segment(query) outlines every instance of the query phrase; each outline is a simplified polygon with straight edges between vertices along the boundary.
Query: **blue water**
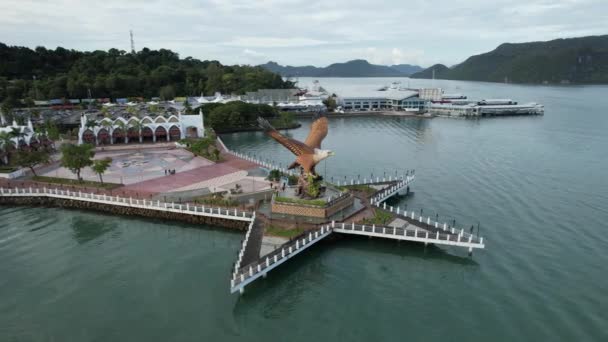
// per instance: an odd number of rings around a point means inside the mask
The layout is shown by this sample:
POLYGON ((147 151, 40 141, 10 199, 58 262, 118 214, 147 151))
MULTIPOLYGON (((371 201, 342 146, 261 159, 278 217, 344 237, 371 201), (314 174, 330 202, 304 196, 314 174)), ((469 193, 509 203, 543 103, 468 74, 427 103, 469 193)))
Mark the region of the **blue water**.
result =
MULTIPOLYGON (((441 86, 451 93, 464 93, 473 98, 509 97, 522 102, 533 101, 545 104, 546 114, 541 117, 490 118, 478 120, 377 117, 332 119, 324 145, 337 153, 316 169, 327 178, 381 176, 413 168, 417 170, 412 196, 396 200, 394 204, 452 221, 465 228, 479 223, 487 247, 469 258, 464 250, 369 239, 346 238, 323 243, 295 258, 252 286, 241 297, 228 294, 229 271, 242 237, 236 233, 169 222, 149 221, 57 209, 0 207, 0 341, 108 341, 290 340, 401 341, 405 340, 528 341, 608 341, 608 300, 605 289, 607 282, 608 158, 608 86, 540 87, 471 82, 416 80, 410 86, 441 86)), ((255 153, 285 165, 293 161, 288 151, 260 133, 238 133, 221 137, 229 147, 239 151, 255 153)), ((391 79, 322 79, 320 84, 333 91, 349 87, 373 87, 390 83, 391 79)), ((287 133, 302 140, 309 130, 306 119, 302 128, 287 133)))

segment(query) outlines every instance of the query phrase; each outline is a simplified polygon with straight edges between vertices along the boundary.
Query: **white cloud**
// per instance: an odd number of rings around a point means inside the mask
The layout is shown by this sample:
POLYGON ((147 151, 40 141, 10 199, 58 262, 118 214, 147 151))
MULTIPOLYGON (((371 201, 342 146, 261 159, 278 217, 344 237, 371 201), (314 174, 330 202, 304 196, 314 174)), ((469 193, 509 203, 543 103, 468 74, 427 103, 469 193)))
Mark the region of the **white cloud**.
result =
POLYGON ((327 44, 326 41, 302 37, 292 37, 288 38, 272 37, 257 37, 237 37, 223 44, 230 46, 243 47, 277 48, 290 47, 297 47, 314 46, 327 44))

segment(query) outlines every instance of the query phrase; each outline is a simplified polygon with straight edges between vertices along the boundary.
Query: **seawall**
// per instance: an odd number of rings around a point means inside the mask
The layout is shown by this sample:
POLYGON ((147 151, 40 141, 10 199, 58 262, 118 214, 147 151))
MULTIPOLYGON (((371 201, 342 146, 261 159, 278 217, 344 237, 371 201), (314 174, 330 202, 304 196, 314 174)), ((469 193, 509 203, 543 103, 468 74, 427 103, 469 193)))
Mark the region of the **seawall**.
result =
POLYGON ((179 221, 194 224, 200 224, 217 226, 242 231, 247 230, 248 222, 224 219, 220 218, 195 215, 191 215, 187 213, 180 213, 139 208, 91 202, 58 198, 44 197, 18 197, 4 196, 0 198, 0 205, 14 205, 33 206, 54 207, 75 209, 88 210, 127 216, 136 216, 140 217, 179 221))

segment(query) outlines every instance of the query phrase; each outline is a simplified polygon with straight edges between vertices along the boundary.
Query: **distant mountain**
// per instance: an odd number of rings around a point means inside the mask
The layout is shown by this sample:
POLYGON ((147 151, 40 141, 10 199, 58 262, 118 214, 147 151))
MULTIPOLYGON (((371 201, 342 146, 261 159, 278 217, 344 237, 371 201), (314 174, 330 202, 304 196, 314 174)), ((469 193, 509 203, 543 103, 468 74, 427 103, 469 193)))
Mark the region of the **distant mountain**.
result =
POLYGON ((400 64, 396 65, 391 65, 390 67, 408 76, 415 73, 416 73, 421 71, 425 69, 421 67, 416 65, 404 64, 400 64))
POLYGON ((413 78, 432 78, 432 70, 435 69, 435 78, 442 79, 469 80, 497 82, 532 83, 608 83, 608 35, 553 40, 544 42, 515 43, 506 43, 502 44, 492 51, 470 57, 462 63, 446 70, 444 65, 436 65, 410 76, 413 78))
POLYGON ((410 75, 411 78, 416 78, 433 79, 431 78, 440 79, 445 79, 450 70, 451 69, 442 64, 436 64, 428 68, 410 75), (432 74, 434 70, 434 75, 432 74))
POLYGON ((303 66, 299 67, 291 66, 282 66, 274 62, 269 62, 260 66, 268 70, 283 76, 289 76, 293 77, 297 76, 306 77, 394 77, 398 76, 402 77, 411 75, 411 70, 422 70, 422 67, 403 64, 390 67, 388 66, 371 64, 365 60, 354 60, 343 63, 335 63, 325 67, 303 66))

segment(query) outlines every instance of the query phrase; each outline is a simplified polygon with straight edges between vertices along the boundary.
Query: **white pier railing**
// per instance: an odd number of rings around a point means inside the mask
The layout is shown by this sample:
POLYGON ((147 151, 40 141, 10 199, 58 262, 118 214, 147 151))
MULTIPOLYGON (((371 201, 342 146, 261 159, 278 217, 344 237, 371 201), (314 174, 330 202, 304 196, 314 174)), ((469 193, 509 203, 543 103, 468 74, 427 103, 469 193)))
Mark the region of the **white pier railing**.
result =
POLYGON ((285 174, 292 175, 297 174, 292 170, 283 167, 267 161, 260 160, 255 157, 250 156, 245 154, 226 149, 226 152, 244 160, 257 164, 267 169, 272 170, 278 170, 285 174))
POLYGON ((231 280, 231 293, 244 292, 244 287, 260 277, 265 276, 270 271, 301 252, 324 238, 332 233, 331 227, 327 225, 319 228, 313 231, 310 231, 292 241, 289 242, 258 260, 257 262, 247 265, 236 272, 231 280))
POLYGON ((192 215, 218 218, 248 222, 252 221, 255 217, 255 213, 234 209, 201 206, 189 204, 172 203, 150 200, 129 198, 117 196, 112 196, 104 194, 97 194, 79 191, 73 191, 54 188, 38 188, 31 187, 27 188, 0 188, 0 196, 5 197, 46 197, 73 200, 127 207, 178 213, 192 215))
POLYGON ((485 248, 482 238, 478 238, 472 235, 465 236, 458 234, 444 233, 440 231, 432 232, 424 229, 420 229, 415 226, 411 228, 408 226, 404 228, 386 226, 366 225, 342 223, 338 223, 332 222, 331 229, 337 233, 361 235, 411 241, 441 245, 448 245, 469 248, 469 253, 474 248, 485 248))
POLYGON ((233 280, 236 277, 238 272, 241 267, 242 260, 251 234, 252 229, 255 223, 255 212, 254 212, 246 233, 241 245, 241 248, 238 253, 237 260, 235 263, 232 276, 233 280))
POLYGON ((457 235, 461 237, 464 242, 464 240, 479 241, 483 241, 483 238, 466 232, 463 228, 454 227, 445 222, 440 223, 429 216, 423 216, 412 210, 408 212, 407 209, 402 209, 399 207, 390 206, 385 203, 379 203, 374 203, 375 207, 381 208, 395 214, 400 217, 413 224, 417 224, 422 228, 426 228, 428 227, 432 229, 439 230, 446 234, 457 235))
POLYGON ((414 173, 413 169, 404 175, 398 176, 389 175, 388 177, 384 176, 382 177, 376 176, 378 177, 369 177, 371 178, 364 177, 362 180, 360 177, 347 179, 345 176, 343 180, 339 179, 334 182, 333 183, 339 186, 369 185, 386 183, 400 180, 404 180, 410 177, 413 179, 414 173))
POLYGON ((415 175, 413 174, 407 176, 403 179, 388 188, 383 190, 370 199, 370 204, 377 205, 383 202, 387 199, 398 193, 409 186, 410 183, 415 179, 415 175))

